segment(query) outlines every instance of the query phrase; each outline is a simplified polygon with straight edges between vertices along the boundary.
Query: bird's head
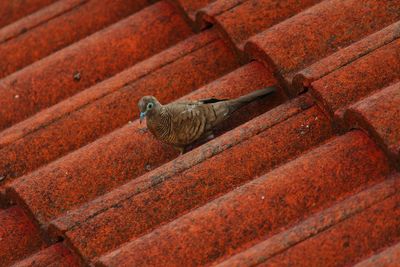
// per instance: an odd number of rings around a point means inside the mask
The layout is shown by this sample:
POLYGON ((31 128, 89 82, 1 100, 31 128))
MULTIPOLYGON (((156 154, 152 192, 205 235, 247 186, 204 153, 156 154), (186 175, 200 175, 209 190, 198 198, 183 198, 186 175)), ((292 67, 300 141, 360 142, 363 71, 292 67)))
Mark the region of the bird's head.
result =
POLYGON ((162 106, 154 96, 144 96, 139 100, 138 105, 140 113, 140 122, 142 122, 146 116, 150 116, 155 113, 155 111, 159 109, 162 106))

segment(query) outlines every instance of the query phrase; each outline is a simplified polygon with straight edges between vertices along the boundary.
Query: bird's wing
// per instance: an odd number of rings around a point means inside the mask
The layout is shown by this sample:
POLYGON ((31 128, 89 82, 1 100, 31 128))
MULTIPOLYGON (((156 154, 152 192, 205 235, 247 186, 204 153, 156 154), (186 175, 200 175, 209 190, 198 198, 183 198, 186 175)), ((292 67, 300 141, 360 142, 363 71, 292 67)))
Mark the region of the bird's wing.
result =
POLYGON ((172 116, 172 130, 171 134, 175 135, 173 138, 179 143, 184 145, 189 144, 195 141, 204 135, 210 128, 210 123, 216 119, 215 114, 212 109, 211 105, 205 105, 198 101, 194 102, 184 103, 173 103, 167 106, 169 112, 172 116))

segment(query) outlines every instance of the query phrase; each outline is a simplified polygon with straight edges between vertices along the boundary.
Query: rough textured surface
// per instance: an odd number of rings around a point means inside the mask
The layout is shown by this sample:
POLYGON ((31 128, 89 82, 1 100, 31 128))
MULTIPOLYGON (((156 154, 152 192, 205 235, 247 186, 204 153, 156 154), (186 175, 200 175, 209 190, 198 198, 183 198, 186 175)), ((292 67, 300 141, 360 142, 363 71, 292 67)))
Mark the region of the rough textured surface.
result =
POLYGON ((345 116, 348 124, 350 128, 360 127, 366 130, 374 137, 376 142, 386 151, 393 160, 397 162, 396 166, 400 167, 400 97, 400 83, 395 84, 395 85, 388 87, 357 103, 351 106, 345 116))
POLYGON ((318 80, 311 84, 311 92, 326 111, 337 119, 342 120, 344 110, 347 106, 371 94, 375 91, 380 89, 400 80, 400 38, 362 57, 318 80))
MULTIPOLYGON (((400 38, 400 22, 396 22, 385 28, 375 33, 368 36, 353 44, 334 53, 302 70, 294 77, 292 86, 301 91, 303 87, 309 87, 312 82, 325 76, 337 69, 342 67, 368 54, 382 46, 383 46, 399 38, 400 38)), ((396 70, 396 67, 392 68, 396 70)))
POLYGON ((138 118, 139 113, 136 102, 144 95, 156 95, 162 102, 167 103, 215 79, 234 68, 238 66, 235 58, 222 41, 215 41, 182 57, 134 82, 122 87, 118 90, 80 108, 74 112, 70 112, 65 116, 11 144, 2 149, 2 153, 0 157, 0 166, 4 166, 3 176, 9 181, 14 178, 24 174, 71 151, 83 146, 109 132, 138 118), (27 152, 34 150, 40 152, 33 155, 27 152), (13 166, 8 168, 5 166, 13 166))
POLYGON ((355 267, 372 267, 376 266, 385 267, 397 267, 400 261, 400 243, 399 243, 395 245, 386 249, 382 252, 367 259, 355 265, 355 267))
POLYGON ((399 94, 400 1, 312 0, 301 1, 283 0, 131 0, 125 1, 67 0, 0 1, 0 107, 0 266, 137 266, 204 265, 241 266, 266 265, 327 266, 360 264, 397 266, 400 222, 398 218, 399 188, 399 94), (180 99, 234 98, 271 85, 278 87, 276 93, 242 108, 216 130, 214 139, 197 145, 180 157, 174 149, 155 140, 138 120, 137 100, 146 94, 154 94, 163 104, 180 99))
POLYGON ((95 257, 129 240, 142 235, 163 222, 169 221, 188 210, 206 203, 217 196, 229 191, 251 179, 264 173, 288 159, 295 157, 307 149, 319 143, 330 136, 330 127, 323 115, 313 107, 311 109, 265 131, 215 156, 210 158, 187 170, 170 178, 166 181, 153 187, 141 194, 118 203, 118 208, 112 208, 92 218, 74 229, 66 233, 69 242, 86 257, 95 257), (284 139, 280 136, 281 131, 289 133, 284 139), (301 134, 302 128, 308 127, 305 133, 301 134), (232 162, 241 162, 232 167, 232 162))
POLYGON ((34 116, 0 132, 0 147, 3 147, 29 134, 47 126, 68 115, 68 113, 76 111, 85 106, 138 80, 150 74, 160 68, 172 63, 181 58, 218 39, 215 31, 209 30, 196 35, 191 36, 168 49, 166 49, 159 53, 145 60, 138 63, 133 66, 102 82, 98 83, 91 87, 53 106, 38 113, 34 116))
POLYGON ((346 199, 327 209, 314 215, 293 227, 287 230, 275 235, 260 243, 215 265, 220 267, 241 266, 251 266, 260 265, 275 255, 284 251, 292 246, 297 244, 311 237, 316 235, 332 226, 345 220, 376 203, 396 193, 400 185, 400 176, 397 174, 383 182, 346 199))
POLYGON ((0 78, 16 71, 76 41, 91 34, 139 10, 147 4, 146 0, 103 0, 99 2, 95 1, 88 1, 79 3, 60 14, 52 17, 41 24, 29 30, 25 28, 25 32, 14 38, 0 44, 0 53, 2 57, 0 64, 0 78), (91 14, 97 14, 93 17, 91 14), (35 49, 31 48, 35 45, 35 49))
MULTIPOLYGON (((365 1, 351 0, 328 0, 322 2, 291 18, 253 37, 250 42, 246 44, 246 50, 254 58, 260 59, 273 68, 277 76, 288 86, 292 84, 292 79, 296 72, 303 69, 334 52, 376 31, 395 22, 400 19, 400 1, 391 1, 369 0, 365 1)), ((293 95, 298 94, 297 90, 288 90, 293 95)))
POLYGON ((28 1, 1 1, 0 6, 0 28, 6 25, 40 9, 52 3, 56 2, 56 0, 32 0, 28 1))
MULTIPOLYGON (((36 218, 43 222, 47 221, 79 204, 83 203, 96 196, 102 195, 116 186, 145 173, 150 169, 153 169, 168 161, 177 155, 176 151, 168 146, 162 144, 157 141, 136 121, 69 155, 61 160, 17 180, 10 188, 13 193, 18 195, 19 202, 25 202, 36 218), (84 158, 88 159, 85 164, 77 164, 84 158), (158 157, 151 157, 156 150, 158 157), (113 149, 106 149, 112 144, 113 149), (61 194, 65 198, 60 198, 61 194)), ((249 82, 254 82, 253 76, 239 76, 227 74, 236 79, 232 81, 226 78, 221 81, 218 86, 201 88, 196 94, 196 98, 202 98, 206 96, 225 97, 233 97, 241 95, 248 90, 266 86, 271 79, 262 79, 248 87, 249 82), (231 82, 238 82, 236 86, 230 86, 231 82), (240 77, 247 78, 239 83, 240 77), (213 91, 214 88, 219 88, 219 91, 213 91)), ((262 68, 259 71, 266 71, 259 65, 254 67, 262 68)), ((245 74, 244 69, 236 71, 245 74)), ((278 97, 273 104, 279 103, 278 97)), ((267 97, 263 102, 269 102, 267 97)))
MULTIPOLYGON (((84 205, 51 223, 57 228, 57 232, 63 233, 73 228, 104 210, 108 209, 117 203, 127 200, 139 193, 148 189, 170 178, 179 173, 189 169, 193 166, 202 162, 242 142, 263 131, 287 120, 304 110, 308 109, 314 105, 309 97, 301 97, 278 107, 265 114, 262 115, 215 140, 211 141, 195 150, 186 154, 180 158, 174 160, 154 170, 101 197, 95 200, 88 205, 84 205)), ((229 85, 222 80, 220 82, 209 87, 211 90, 214 86, 216 88, 224 84, 229 85)), ((228 86, 227 88, 236 88, 228 86)))
POLYGON ((226 35, 239 49, 243 49, 244 43, 248 38, 280 22, 321 1, 322 0, 308 0, 304 1, 292 0, 248 0, 250 1, 245 1, 239 5, 213 18, 209 18, 210 22, 215 23, 224 31, 226 35))
POLYGON ((27 31, 44 23, 49 20, 62 14, 87 1, 88 0, 62 0, 56 2, 41 9, 34 13, 23 18, 0 29, 0 43, 11 39, 23 34, 27 31))
POLYGON ((56 244, 51 246, 27 258, 12 265, 12 267, 76 267, 80 266, 78 260, 74 258, 71 252, 61 243, 56 244))
POLYGON ((22 209, 18 207, 12 207, 4 210, 0 210, 0 266, 8 266, 14 262, 25 257, 38 250, 45 247, 45 244, 42 240, 38 231, 38 230, 24 213, 22 209))
POLYGON ((0 81, 0 92, 2 96, 0 100, 0 130, 11 125, 94 84, 117 73, 127 67, 172 45, 188 36, 192 32, 179 14, 171 6, 164 2, 159 2, 105 29, 34 64, 20 71, 15 73, 0 81))
POLYGON ((353 264, 358 260, 366 255, 376 252, 384 244, 390 244, 400 240, 400 209, 399 204, 400 198, 400 194, 398 193, 368 208, 356 215, 299 244, 276 256, 265 262, 264 266, 288 265, 303 266, 319 265, 328 266, 343 266, 353 264))
POLYGON ((230 252, 239 246, 258 237, 268 235, 277 231, 282 226, 293 223, 296 218, 303 216, 351 192, 356 191, 361 186, 383 180, 389 169, 383 154, 377 149, 365 135, 359 132, 353 132, 334 140, 271 172, 246 184, 192 212, 168 224, 157 229, 151 233, 127 244, 100 259, 100 265, 109 266, 142 266, 146 265, 161 266, 167 263, 174 265, 200 265, 208 263, 230 252), (317 166, 310 169, 310 164, 317 166))

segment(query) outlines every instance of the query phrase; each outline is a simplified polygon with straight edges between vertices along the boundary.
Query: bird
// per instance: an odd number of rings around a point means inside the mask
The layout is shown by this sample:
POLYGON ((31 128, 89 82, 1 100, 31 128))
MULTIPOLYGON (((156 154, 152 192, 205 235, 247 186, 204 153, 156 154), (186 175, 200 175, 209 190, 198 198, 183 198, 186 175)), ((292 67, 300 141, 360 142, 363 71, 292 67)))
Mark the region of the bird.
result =
POLYGON ((257 90, 243 96, 233 99, 223 99, 211 98, 191 101, 180 100, 164 105, 159 102, 155 96, 144 96, 139 100, 138 105, 140 113, 140 124, 145 119, 149 131, 153 134, 155 138, 164 143, 171 145, 180 151, 180 155, 184 154, 187 147, 198 141, 207 141, 214 138, 213 132, 214 128, 227 119, 237 110, 247 104, 272 93, 276 91, 276 86, 272 86, 257 90))

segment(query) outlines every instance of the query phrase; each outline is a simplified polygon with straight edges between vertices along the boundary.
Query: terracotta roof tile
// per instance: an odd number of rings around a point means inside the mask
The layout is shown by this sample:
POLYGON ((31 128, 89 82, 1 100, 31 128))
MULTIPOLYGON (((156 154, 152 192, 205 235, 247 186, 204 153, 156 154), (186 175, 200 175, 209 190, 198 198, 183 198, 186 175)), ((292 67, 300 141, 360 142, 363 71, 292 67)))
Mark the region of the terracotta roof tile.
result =
MULTIPOLYGON (((67 6, 68 10, 63 10, 62 14, 57 14, 31 29, 25 29, 23 33, 10 40, 1 43, 0 48, 0 54, 2 54, 2 60, 0 63, 0 77, 3 77, 16 71, 66 46, 131 14, 145 6, 148 2, 145 0, 104 0, 100 2, 92 1, 81 1, 71 7, 67 6), (96 14, 96 16, 91 16, 91 14, 96 14)), ((47 12, 54 12, 49 7, 47 12)), ((55 4, 57 9, 61 2, 55 4)))
POLYGON ((386 88, 351 106, 345 115, 350 128, 361 127, 367 130, 371 136, 373 136, 375 140, 397 163, 396 165, 400 166, 400 123, 399 119, 400 115, 400 83, 386 88))
POLYGON ((398 242, 400 238, 399 232, 400 209, 398 205, 400 198, 399 192, 377 203, 348 219, 333 226, 325 231, 302 242, 266 261, 264 265, 285 265, 292 264, 298 266, 310 266, 311 264, 322 265, 335 265, 342 266, 352 264, 364 256, 378 250, 383 245, 398 242))
POLYGON ((312 93, 324 109, 328 113, 335 117, 339 123, 343 116, 345 109, 350 105, 380 89, 400 80, 400 61, 398 60, 400 56, 400 38, 360 58, 316 81, 311 84, 310 88, 312 93))
POLYGON ((208 27, 210 22, 212 22, 212 17, 219 15, 239 5, 248 0, 218 0, 208 4, 208 5, 196 11, 196 21, 198 25, 201 29, 208 27))
POLYGON ((56 244, 51 246, 38 252, 31 256, 27 258, 12 265, 12 267, 76 267, 80 266, 80 265, 77 259, 75 259, 71 252, 61 243, 56 244))
MULTIPOLYGON (((396 1, 389 1, 369 0, 365 1, 351 0, 326 0, 271 28, 251 38, 247 44, 245 49, 254 58, 264 61, 273 68, 279 78, 287 85, 291 85, 293 76, 298 72, 319 60, 359 40, 376 31, 395 22, 400 19, 400 2, 396 1), (373 22, 370 17, 374 18, 373 22)), ((289 91, 292 95, 298 92, 289 91)))
POLYGON ((87 0, 62 0, 54 3, 45 7, 30 15, 26 16, 15 22, 1 28, 0 29, 0 43, 4 42, 26 32, 27 31, 44 23, 53 18, 58 16, 79 5, 85 2, 87 0))
POLYGON ((400 243, 388 248, 382 252, 367 259, 355 265, 355 267, 374 267, 372 266, 388 267, 392 266, 395 267, 400 261, 400 243))
POLYGON ((67 240, 83 254, 85 258, 93 258, 131 239, 139 236, 160 224, 173 219, 191 209, 204 204, 217 196, 227 192, 247 181, 266 172, 282 162, 298 155, 303 151, 319 143, 331 135, 329 124, 324 118, 322 114, 314 108, 310 109, 249 139, 176 175, 140 194, 117 204, 117 208, 113 207, 97 215, 66 233, 67 240), (280 135, 281 132, 291 132, 282 140, 280 135), (239 164, 232 165, 232 161, 239 164))
MULTIPOLYGON (((215 17, 207 16, 203 16, 203 18, 214 24, 215 23, 238 48, 242 50, 246 40, 250 37, 280 22, 321 1, 322 0, 307 0, 303 1, 291 0, 251 0, 247 1, 241 1, 242 3, 234 7, 215 17)), ((215 2, 219 3, 220 1, 215 2)))
MULTIPOLYGON (((11 187, 18 192, 20 198, 28 197, 24 201, 39 219, 44 221, 92 198, 105 193, 112 188, 146 172, 146 168, 154 168, 167 161, 177 154, 170 148, 166 149, 146 132, 139 128, 137 120, 130 124, 80 150, 70 154, 66 158, 19 179, 11 187), (83 158, 92 159, 94 155, 98 155, 94 161, 88 160, 84 165, 78 164, 83 158), (109 146, 110 142, 114 143, 114 148, 104 153, 98 154, 109 146), (155 150, 159 150, 158 157, 152 157, 155 150), (120 162, 120 167, 116 168, 116 162, 120 162), (65 195, 64 199, 60 199, 60 194, 65 195), (37 184, 37 179, 42 180, 37 184), (143 149, 143 153, 137 152, 143 149), (47 192, 44 198, 43 192, 47 192), (112 176, 113 182, 109 181, 112 176)), ((204 84, 208 80, 217 78, 218 73, 224 73, 236 64, 233 56, 221 41, 216 41, 164 67, 122 90, 88 106, 92 111, 78 113, 85 119, 75 124, 96 128, 96 119, 100 120, 96 131, 101 131, 102 124, 109 125, 113 117, 119 117, 127 121, 138 113, 136 103, 140 96, 147 93, 156 93, 161 101, 172 101, 171 97, 182 95, 193 87, 204 84), (106 114, 93 111, 99 107, 103 110, 109 110, 106 114), (174 77, 174 81, 168 84, 168 79, 174 77), (117 106, 124 107, 118 111, 117 106), (126 113, 125 119, 121 114, 126 113), (123 110, 129 108, 128 113, 123 110)), ((85 127, 81 129, 82 136, 69 134, 68 138, 80 141, 84 136, 85 127)), ((67 124, 63 131, 76 128, 67 124)), ((74 123, 74 119, 67 122, 74 123)))
POLYGON ((201 8, 206 6, 206 5, 215 1, 216 0, 170 0, 170 2, 171 2, 180 8, 184 14, 185 14, 192 20, 196 19, 195 18, 196 11, 201 8))
POLYGON ((3 96, 0 100, 1 109, 0 114, 0 130, 15 123, 88 87, 117 73, 127 67, 172 45, 190 35, 191 31, 178 13, 169 5, 164 2, 159 2, 105 29, 34 64, 1 80, 0 85, 0 91, 3 96))
POLYGON ((0 266, 130 266, 211 265, 215 266, 292 265, 301 266, 323 265, 397 266, 400 221, 398 216, 400 155, 399 94, 400 1, 316 0, 297 1, 255 0, 130 0, 126 1, 50 0, 26 1, 0 1, 0 96, 0 255, 0 266), (215 130, 215 139, 195 146, 181 157, 172 147, 158 142, 138 121, 137 101, 142 95, 153 94, 164 104, 175 100, 214 97, 225 98, 236 97, 275 84, 278 92, 246 106, 215 130))
MULTIPOLYGON (((135 81, 125 85, 114 92, 81 107, 74 112, 69 111, 67 116, 54 120, 49 124, 2 149, 3 153, 0 159, 0 164, 4 166, 12 165, 12 168, 5 168, 3 175, 9 178, 16 177, 32 170, 47 162, 51 161, 68 152, 74 150, 127 123, 134 120, 138 113, 137 102, 142 95, 156 94, 161 102, 168 102, 186 94, 200 86, 213 80, 232 69, 238 66, 237 60, 222 41, 215 40, 186 55, 178 58, 174 61, 135 81), (27 152, 33 150, 41 152, 33 155, 27 152), (172 78, 174 82, 167 82, 172 78), (73 135, 70 130, 75 131, 73 135)), ((101 85, 106 88, 113 82, 106 82, 101 85)), ((65 106, 70 106, 70 102, 66 101, 65 106)))
POLYGON ((309 87, 312 82, 352 62, 356 60, 360 57, 364 56, 385 45, 399 38, 400 38, 400 22, 396 22, 387 27, 356 42, 351 45, 340 50, 313 64, 296 74, 293 80, 293 85, 298 91, 302 90, 302 87, 309 87))
POLYGON ((254 239, 276 232, 279 228, 296 221, 298 217, 302 217, 315 211, 337 199, 356 191, 361 187, 383 180, 388 173, 389 169, 384 156, 366 136, 359 132, 352 132, 338 138, 267 174, 248 183, 180 218, 155 230, 149 234, 124 245, 119 249, 101 258, 100 262, 105 266, 139 266, 144 265, 161 266, 167 263, 175 265, 202 265, 213 261, 224 255, 232 253, 234 249, 254 239))
POLYGON ((283 252, 292 246, 300 243, 305 240, 322 232, 340 222, 344 221, 374 204, 379 202, 392 195, 395 194, 400 184, 399 175, 397 174, 382 182, 342 201, 322 211, 311 216, 307 219, 294 226, 259 243, 246 250, 220 262, 217 266, 221 267, 236 266, 251 266, 260 265, 275 255, 283 252))
POLYGON ((28 256, 33 252, 45 247, 45 244, 42 240, 38 231, 34 225, 20 208, 15 206, 4 210, 0 210, 0 266, 8 266, 18 260, 28 256))
POLYGON ((55 0, 33 0, 29 1, 1 1, 0 6, 0 28, 27 15, 34 12, 39 9, 57 1, 55 0))
POLYGON ((303 110, 307 110, 314 105, 308 97, 302 96, 283 105, 281 105, 265 114, 258 117, 249 122, 242 125, 233 131, 221 136, 217 139, 212 141, 185 155, 180 159, 175 159, 168 163, 164 164, 162 168, 158 168, 137 179, 135 179, 103 196, 91 202, 90 205, 83 205, 78 209, 65 214, 61 217, 51 223, 61 232, 65 232, 91 217, 95 217, 95 214, 101 213, 102 210, 107 210, 115 204, 129 199, 137 194, 150 188, 170 178, 179 173, 189 169, 193 166, 198 164, 254 136, 294 116, 303 110))

